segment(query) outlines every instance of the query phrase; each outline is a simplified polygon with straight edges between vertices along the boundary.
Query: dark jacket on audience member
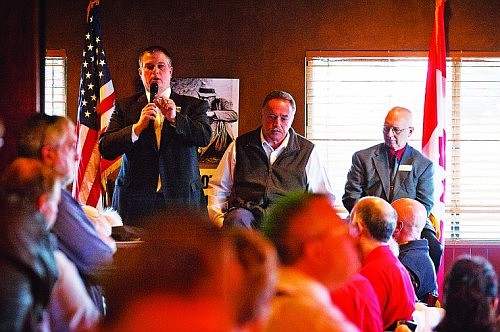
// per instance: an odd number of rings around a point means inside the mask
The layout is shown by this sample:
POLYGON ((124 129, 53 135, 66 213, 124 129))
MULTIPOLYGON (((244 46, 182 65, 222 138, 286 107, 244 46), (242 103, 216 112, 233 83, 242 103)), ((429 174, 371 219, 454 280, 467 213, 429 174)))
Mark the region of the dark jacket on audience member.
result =
POLYGON ((17 210, 7 211, 2 205, 0 223, 0 269, 1 273, 0 284, 0 331, 34 331, 39 330, 43 319, 43 313, 47 305, 52 289, 57 278, 57 268, 54 258, 53 252, 56 247, 55 239, 46 228, 46 224, 42 216, 38 212, 31 215, 24 214, 17 210))
POLYGON ((411 241, 405 244, 401 244, 399 247, 400 252, 398 257, 402 264, 415 275, 418 280, 418 287, 416 290, 416 294, 418 299, 425 302, 427 293, 431 293, 437 297, 437 287, 436 276, 433 263, 429 255, 429 247, 426 239, 418 239, 420 240, 411 241))

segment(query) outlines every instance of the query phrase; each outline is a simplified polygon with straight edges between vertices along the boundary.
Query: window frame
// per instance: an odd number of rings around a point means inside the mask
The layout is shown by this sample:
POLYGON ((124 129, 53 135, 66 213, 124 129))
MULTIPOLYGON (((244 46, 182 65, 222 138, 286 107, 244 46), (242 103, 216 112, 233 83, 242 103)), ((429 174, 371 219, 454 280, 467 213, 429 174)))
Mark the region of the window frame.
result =
POLYGON ((44 87, 45 101, 43 110, 45 114, 54 115, 67 116, 67 55, 65 49, 50 49, 46 51, 44 67, 45 71, 44 81, 45 81, 44 87))

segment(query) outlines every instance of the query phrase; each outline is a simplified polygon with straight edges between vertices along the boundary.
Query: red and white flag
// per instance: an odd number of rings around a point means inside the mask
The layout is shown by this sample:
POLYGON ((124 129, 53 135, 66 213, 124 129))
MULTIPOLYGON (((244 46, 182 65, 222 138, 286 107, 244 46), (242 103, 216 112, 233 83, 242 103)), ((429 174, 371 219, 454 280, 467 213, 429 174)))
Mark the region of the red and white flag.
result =
POLYGON ((122 158, 112 161, 102 159, 98 150, 98 142, 99 136, 106 128, 114 108, 115 92, 103 49, 99 13, 99 0, 91 0, 87 10, 87 30, 85 37, 79 94, 79 100, 77 126, 79 163, 73 186, 73 197, 82 204, 94 206, 102 206, 102 196, 106 188, 105 180, 109 174, 119 167, 122 158))
MULTIPOLYGON (((444 243, 443 231, 445 216, 446 163, 446 142, 445 119, 446 110, 445 105, 446 71, 446 50, 444 16, 445 0, 436 0, 434 25, 431 37, 428 59, 428 66, 425 97, 423 125, 422 147, 422 151, 434 164, 435 169, 434 182, 434 205, 431 212, 431 219, 438 228, 439 240, 444 243)), ((444 268, 442 263, 438 272, 438 283, 441 290, 444 268)))

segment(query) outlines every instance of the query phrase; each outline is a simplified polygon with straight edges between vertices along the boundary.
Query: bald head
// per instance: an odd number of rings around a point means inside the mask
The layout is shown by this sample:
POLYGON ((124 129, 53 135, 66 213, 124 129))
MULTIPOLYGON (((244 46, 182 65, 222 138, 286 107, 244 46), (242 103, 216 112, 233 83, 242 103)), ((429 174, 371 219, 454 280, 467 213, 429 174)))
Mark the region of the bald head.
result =
POLYGON ((361 235, 367 236, 378 242, 387 243, 390 239, 395 228, 397 219, 397 213, 389 203, 379 197, 367 196, 359 200, 354 207, 351 214, 351 218, 352 222, 360 227, 361 231, 361 235))
POLYGON ((412 135, 414 129, 413 124, 413 120, 411 111, 403 107, 393 107, 387 114, 385 119, 383 128, 384 140, 385 143, 388 148, 389 149, 397 151, 404 148, 406 146, 408 138, 412 135))
POLYGON ((386 116, 386 121, 393 122, 396 120, 400 121, 406 125, 407 126, 412 126, 413 124, 412 112, 408 109, 403 107, 397 106, 389 110, 388 114, 386 116))
POLYGON ((426 223, 427 213, 425 206, 416 200, 408 198, 402 198, 391 203, 392 207, 396 210, 398 217, 398 221, 394 237, 398 243, 406 242, 416 240, 420 238, 420 235, 426 223))

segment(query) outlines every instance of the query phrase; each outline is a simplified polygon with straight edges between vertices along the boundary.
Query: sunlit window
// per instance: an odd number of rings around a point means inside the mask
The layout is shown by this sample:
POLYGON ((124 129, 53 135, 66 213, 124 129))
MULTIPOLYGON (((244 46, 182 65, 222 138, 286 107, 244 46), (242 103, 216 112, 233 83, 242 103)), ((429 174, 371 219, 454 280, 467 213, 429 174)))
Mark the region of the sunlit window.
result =
MULTIPOLYGON (((352 154, 356 151, 381 142, 383 138, 381 128, 387 111, 394 106, 404 106, 413 112, 415 130, 408 143, 421 152, 423 109, 427 68, 427 53, 390 54, 331 52, 308 52, 306 60, 306 136, 320 148, 322 157, 328 168, 337 198, 336 205, 342 213, 347 214, 341 201, 352 154)), ((447 63, 447 124, 447 172, 445 238, 462 239, 500 240, 500 174, 500 54, 462 54, 452 54, 447 63)))
POLYGON ((45 65, 45 106, 44 110, 46 114, 66 116, 67 112, 67 105, 66 68, 66 54, 65 50, 49 50, 46 52, 45 65))

